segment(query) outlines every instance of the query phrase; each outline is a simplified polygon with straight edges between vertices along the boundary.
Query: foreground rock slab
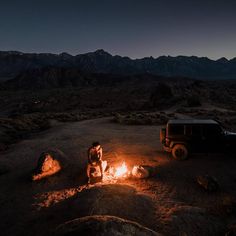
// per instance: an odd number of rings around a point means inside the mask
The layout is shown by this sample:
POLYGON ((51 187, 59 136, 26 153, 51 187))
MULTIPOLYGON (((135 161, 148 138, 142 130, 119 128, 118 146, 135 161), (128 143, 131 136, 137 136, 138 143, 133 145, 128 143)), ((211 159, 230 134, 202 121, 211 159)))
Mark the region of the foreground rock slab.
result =
POLYGON ((160 236, 162 235, 137 223, 132 221, 126 220, 118 217, 105 215, 95 215, 91 216, 88 216, 76 219, 65 223, 59 226, 56 230, 54 236, 64 236, 81 235, 88 236, 86 235, 103 236, 132 236, 132 235, 139 236, 160 236))
POLYGON ((170 224, 169 225, 170 228, 173 227, 172 231, 177 230, 176 234, 173 235, 190 236, 196 236, 221 235, 223 235, 218 233, 220 232, 224 232, 224 225, 223 221, 219 218, 218 218, 213 215, 209 214, 207 210, 203 208, 186 205, 182 205, 184 206, 178 206, 173 208, 170 215, 168 220, 170 224))

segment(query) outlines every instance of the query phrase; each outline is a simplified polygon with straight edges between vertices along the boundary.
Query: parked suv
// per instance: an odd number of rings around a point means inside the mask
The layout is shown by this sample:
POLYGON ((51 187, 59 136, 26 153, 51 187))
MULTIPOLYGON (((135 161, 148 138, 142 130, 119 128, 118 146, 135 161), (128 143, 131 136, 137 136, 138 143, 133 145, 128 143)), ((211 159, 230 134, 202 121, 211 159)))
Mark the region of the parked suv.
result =
POLYGON ((236 133, 234 133, 224 130, 222 126, 218 122, 214 120, 182 119, 177 119, 173 120, 169 120, 166 126, 166 128, 162 128, 160 132, 160 140, 162 144, 165 151, 170 152, 175 159, 182 160, 186 159, 190 153, 203 153, 218 152, 233 151, 234 148, 236 148, 236 133))

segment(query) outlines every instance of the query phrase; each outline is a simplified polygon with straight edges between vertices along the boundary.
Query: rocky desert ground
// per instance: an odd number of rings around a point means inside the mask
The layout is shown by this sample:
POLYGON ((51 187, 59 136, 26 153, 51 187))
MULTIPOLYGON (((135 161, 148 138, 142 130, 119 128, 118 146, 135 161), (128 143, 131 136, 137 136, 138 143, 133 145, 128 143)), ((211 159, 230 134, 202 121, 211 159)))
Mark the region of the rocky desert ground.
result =
POLYGON ((133 221, 164 235, 224 235, 229 225, 235 222, 235 215, 236 177, 235 172, 236 162, 235 158, 219 155, 194 155, 186 161, 175 161, 169 155, 162 152, 159 140, 159 125, 127 125, 111 122, 111 117, 76 122, 57 123, 49 130, 42 132, 11 146, 11 148, 1 153, 1 168, 5 167, 5 173, 1 173, 0 179, 1 225, 1 235, 51 235, 57 227, 65 222, 81 217, 93 215, 110 215, 133 221), (121 179, 116 182, 105 180, 94 185, 86 186, 86 177, 85 170, 87 158, 86 153, 89 144, 95 140, 100 140, 104 149, 104 159, 111 165, 118 165, 125 161, 130 169, 134 165, 146 165, 156 167, 156 174, 146 179, 121 179), (40 153, 51 148, 59 149, 66 154, 68 162, 65 169, 56 175, 38 182, 32 182, 30 178, 32 171, 35 167, 40 153), (207 174, 216 177, 220 187, 219 191, 212 193, 205 192, 196 182, 196 175, 207 174))
MULTIPOLYGON (((6 88, 4 83, 0 91, 0 188, 1 218, 0 227, 1 235, 71 235, 71 230, 76 228, 80 235, 98 235, 106 229, 106 235, 120 235, 114 233, 122 229, 124 235, 157 235, 197 235, 224 235, 236 226, 236 176, 235 172, 236 160, 234 156, 215 154, 192 155, 187 161, 176 161, 163 151, 160 144, 159 135, 160 128, 170 119, 191 117, 216 119, 229 130, 235 131, 236 105, 235 81, 205 81, 182 78, 163 78, 147 75, 113 78, 94 75, 89 78, 84 78, 84 84, 76 87, 58 88, 29 88, 19 89, 22 80, 10 81, 10 87, 6 88), (108 178, 87 187, 86 178, 87 149, 93 141, 100 141, 104 150, 104 159, 109 166, 116 167, 125 162, 130 171, 134 165, 148 166, 156 170, 146 179, 125 178, 113 179, 108 178), (53 176, 37 181, 32 181, 32 175, 41 153, 49 150, 58 150, 64 154, 65 162, 61 171, 53 176), (206 192, 197 182, 198 175, 208 175, 215 178, 220 188, 215 192, 206 192)), ((47 81, 52 78, 46 77, 44 85, 47 86, 47 81)))

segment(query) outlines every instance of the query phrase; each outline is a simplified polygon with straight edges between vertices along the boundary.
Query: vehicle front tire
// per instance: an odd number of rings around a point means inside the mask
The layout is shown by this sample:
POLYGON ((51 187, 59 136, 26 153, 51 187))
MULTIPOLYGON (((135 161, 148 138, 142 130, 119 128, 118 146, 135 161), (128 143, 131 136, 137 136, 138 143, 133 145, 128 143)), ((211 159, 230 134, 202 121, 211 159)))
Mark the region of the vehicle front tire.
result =
POLYGON ((186 160, 188 157, 188 151, 185 145, 181 144, 177 144, 173 147, 172 152, 172 157, 173 155, 174 159, 179 160, 186 160))

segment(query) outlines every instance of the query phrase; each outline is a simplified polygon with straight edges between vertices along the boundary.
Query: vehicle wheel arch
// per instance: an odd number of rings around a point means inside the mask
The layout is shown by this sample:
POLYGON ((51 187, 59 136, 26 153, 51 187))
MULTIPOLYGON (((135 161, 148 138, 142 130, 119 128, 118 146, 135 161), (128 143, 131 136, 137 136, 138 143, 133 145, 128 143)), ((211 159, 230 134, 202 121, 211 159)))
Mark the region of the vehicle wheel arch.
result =
POLYGON ((177 143, 173 143, 172 150, 172 155, 174 159, 179 160, 186 160, 188 158, 189 154, 189 150, 187 145, 185 145, 187 144, 183 142, 179 142, 177 143))

